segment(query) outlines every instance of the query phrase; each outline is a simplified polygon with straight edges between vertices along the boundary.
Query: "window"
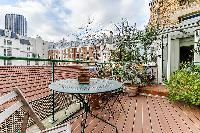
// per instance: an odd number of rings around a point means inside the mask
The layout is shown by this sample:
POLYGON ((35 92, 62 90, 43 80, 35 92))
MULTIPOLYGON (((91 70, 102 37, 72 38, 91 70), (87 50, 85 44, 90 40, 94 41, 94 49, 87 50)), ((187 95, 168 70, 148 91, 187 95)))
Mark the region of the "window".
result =
POLYGON ((7 60, 7 65, 12 65, 12 61, 11 60, 7 60))
POLYGON ((4 64, 5 66, 8 65, 12 65, 12 61, 10 60, 4 60, 4 64))
POLYGON ((6 53, 6 49, 4 49, 4 56, 8 55, 6 53))
POLYGON ((30 61, 28 59, 27 64, 28 65, 30 65, 30 61))
POLYGON ((6 39, 4 39, 4 45, 6 45, 6 39))
POLYGON ((7 45, 12 45, 12 41, 8 40, 7 41, 7 45))
POLYGON ((7 50, 7 56, 12 56, 12 50, 13 49, 9 48, 7 50))
POLYGON ((27 47, 27 50, 30 51, 30 47, 27 47))
POLYGON ((39 61, 35 61, 35 65, 39 65, 39 61))
POLYGON ((30 55, 31 54, 27 53, 27 57, 30 57, 30 55))

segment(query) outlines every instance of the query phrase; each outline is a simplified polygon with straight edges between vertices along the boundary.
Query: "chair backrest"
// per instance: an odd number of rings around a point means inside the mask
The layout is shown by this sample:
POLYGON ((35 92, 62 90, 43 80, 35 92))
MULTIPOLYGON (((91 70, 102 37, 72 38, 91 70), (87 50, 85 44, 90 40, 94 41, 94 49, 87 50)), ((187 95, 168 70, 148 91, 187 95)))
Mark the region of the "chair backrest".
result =
POLYGON ((21 131, 23 133, 27 132, 26 131, 27 126, 28 122, 28 117, 30 116, 34 121, 39 128, 41 130, 45 130, 45 128, 43 124, 40 120, 38 116, 35 113, 32 108, 29 104, 27 100, 25 98, 22 93, 19 89, 14 89, 13 91, 7 94, 0 97, 0 105, 2 105, 7 102, 12 100, 13 98, 17 98, 17 99, 11 106, 7 108, 2 112, 0 114, 0 125, 3 122, 16 111, 22 107, 24 109, 25 113, 22 124, 21 131))

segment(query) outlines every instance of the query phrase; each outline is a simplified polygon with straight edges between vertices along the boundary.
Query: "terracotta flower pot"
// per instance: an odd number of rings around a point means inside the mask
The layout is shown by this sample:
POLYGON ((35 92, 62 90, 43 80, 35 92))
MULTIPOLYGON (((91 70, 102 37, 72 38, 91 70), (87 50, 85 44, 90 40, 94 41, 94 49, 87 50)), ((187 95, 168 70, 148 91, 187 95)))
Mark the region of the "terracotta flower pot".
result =
POLYGON ((128 96, 133 97, 133 96, 137 96, 138 92, 138 86, 132 85, 125 85, 126 92, 128 93, 128 96))

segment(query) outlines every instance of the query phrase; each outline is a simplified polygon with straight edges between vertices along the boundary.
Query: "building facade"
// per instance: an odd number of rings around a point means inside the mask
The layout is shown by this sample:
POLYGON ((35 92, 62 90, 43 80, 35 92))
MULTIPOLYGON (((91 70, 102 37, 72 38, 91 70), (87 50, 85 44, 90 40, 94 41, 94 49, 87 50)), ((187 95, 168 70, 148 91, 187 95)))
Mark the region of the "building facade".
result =
POLYGON ((154 25, 154 26, 158 24, 164 27, 171 26, 176 26, 176 24, 180 23, 185 20, 199 16, 200 16, 200 11, 199 13, 200 7, 200 0, 152 0, 149 5, 150 7, 150 19, 149 24, 154 25))
POLYGON ((161 48, 158 52, 159 56, 157 60, 158 68, 158 80, 161 84, 165 79, 169 79, 171 74, 179 68, 182 63, 191 62, 200 62, 200 55, 192 51, 195 49, 199 49, 197 42, 199 41, 200 31, 200 0, 153 0, 150 4, 150 10, 151 12, 149 24, 154 26, 159 24, 163 29, 160 33, 158 42, 161 44, 161 48))
MULTIPOLYGON (((18 35, 14 33, 9 30, 4 30, 0 29, 0 56, 13 56, 17 57, 36 58, 48 58, 48 48, 49 42, 44 41, 41 37, 38 37, 34 38, 18 36, 18 35)), ((25 66, 42 65, 46 65, 49 63, 47 62, 28 61, 10 60, 0 60, 0 66, 25 66)))
POLYGON ((22 36, 27 36, 27 21, 25 17, 21 15, 15 14, 6 14, 5 17, 5 29, 7 29, 13 32, 14 33, 15 33, 22 36))
MULTIPOLYGON (((52 43, 50 44, 48 50, 49 48, 48 55, 49 59, 54 59, 71 60, 75 60, 93 62, 100 62, 98 63, 108 62, 110 58, 111 54, 111 51, 115 49, 114 39, 113 34, 111 31, 110 34, 107 36, 103 38, 94 39, 90 39, 81 41, 73 41, 67 42, 69 41, 65 40, 64 39, 56 43, 52 43)), ((72 64, 74 63, 58 63, 58 65, 61 65, 72 64)), ((93 63, 94 64, 89 64, 91 65, 95 64, 93 63)))
MULTIPOLYGON (((48 54, 49 59, 67 60, 76 60, 83 61, 96 62, 100 62, 101 58, 100 56, 101 56, 100 50, 101 52, 101 46, 85 45, 86 46, 69 47, 64 48, 60 49, 49 49, 48 54)), ((75 63, 69 62, 67 63, 57 63, 57 65, 62 65, 73 64, 77 64, 75 63)))

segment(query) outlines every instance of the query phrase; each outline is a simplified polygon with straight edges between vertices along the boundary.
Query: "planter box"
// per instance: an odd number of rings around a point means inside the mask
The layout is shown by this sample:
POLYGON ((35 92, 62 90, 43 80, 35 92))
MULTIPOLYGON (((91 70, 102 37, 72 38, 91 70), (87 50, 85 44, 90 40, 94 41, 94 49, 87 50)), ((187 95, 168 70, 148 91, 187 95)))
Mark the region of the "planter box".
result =
POLYGON ((168 96, 168 92, 159 92, 160 97, 161 96, 163 96, 167 97, 168 96))

